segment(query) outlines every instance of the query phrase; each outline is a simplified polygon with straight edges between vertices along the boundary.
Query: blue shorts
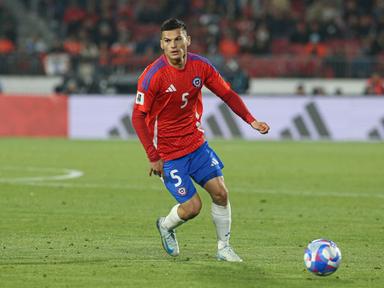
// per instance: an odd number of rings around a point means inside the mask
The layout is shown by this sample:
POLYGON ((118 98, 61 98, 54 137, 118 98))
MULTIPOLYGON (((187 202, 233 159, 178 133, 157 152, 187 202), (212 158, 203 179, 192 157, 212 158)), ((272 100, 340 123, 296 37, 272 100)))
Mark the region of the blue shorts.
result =
POLYGON ((166 187, 178 202, 182 203, 190 199, 197 191, 192 181, 192 179, 202 187, 211 179, 223 175, 221 170, 224 166, 222 162, 215 152, 210 148, 207 142, 206 142, 192 153, 177 159, 166 161, 164 163, 164 183, 166 187))

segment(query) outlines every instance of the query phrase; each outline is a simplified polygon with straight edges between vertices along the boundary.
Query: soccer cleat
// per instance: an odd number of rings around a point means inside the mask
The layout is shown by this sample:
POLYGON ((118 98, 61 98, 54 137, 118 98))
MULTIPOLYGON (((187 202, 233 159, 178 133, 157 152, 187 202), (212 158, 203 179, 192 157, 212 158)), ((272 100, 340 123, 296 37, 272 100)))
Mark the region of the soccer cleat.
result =
POLYGON ((168 254, 175 257, 179 255, 179 246, 176 237, 175 230, 170 230, 169 232, 166 228, 162 227, 162 224, 165 218, 166 217, 161 217, 157 219, 156 225, 158 230, 160 234, 163 247, 168 254))
POLYGON ((217 255, 217 259, 221 261, 236 262, 243 262, 243 261, 234 251, 231 246, 228 245, 223 248, 218 250, 217 255))

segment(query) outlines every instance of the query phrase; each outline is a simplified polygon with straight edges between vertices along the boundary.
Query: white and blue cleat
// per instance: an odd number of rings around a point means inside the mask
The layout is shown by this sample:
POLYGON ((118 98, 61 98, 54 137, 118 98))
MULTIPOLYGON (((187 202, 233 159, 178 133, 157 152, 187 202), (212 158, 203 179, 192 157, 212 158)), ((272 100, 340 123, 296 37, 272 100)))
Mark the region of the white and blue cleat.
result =
POLYGON ((217 254, 217 258, 219 261, 238 262, 243 262, 243 261, 234 251, 231 246, 228 245, 223 248, 218 250, 217 254))
POLYGON ((171 230, 169 231, 165 228, 162 226, 163 220, 164 222, 165 217, 161 217, 157 219, 156 224, 156 225, 161 237, 162 245, 165 251, 171 256, 175 257, 179 255, 179 246, 176 237, 175 230, 171 230))

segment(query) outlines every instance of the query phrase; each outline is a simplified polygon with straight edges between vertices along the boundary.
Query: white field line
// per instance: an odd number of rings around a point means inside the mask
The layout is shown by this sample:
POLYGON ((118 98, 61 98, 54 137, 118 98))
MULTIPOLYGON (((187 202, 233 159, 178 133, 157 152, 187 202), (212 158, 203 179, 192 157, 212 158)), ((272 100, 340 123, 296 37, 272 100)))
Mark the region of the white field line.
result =
POLYGON ((0 183, 29 183, 37 181, 52 181, 65 180, 77 178, 83 176, 85 172, 81 171, 72 169, 60 168, 50 168, 28 167, 15 167, 0 167, 0 171, 17 171, 38 172, 39 174, 43 174, 48 172, 53 173, 59 173, 56 175, 43 176, 29 177, 20 177, 4 178, 0 178, 0 183))

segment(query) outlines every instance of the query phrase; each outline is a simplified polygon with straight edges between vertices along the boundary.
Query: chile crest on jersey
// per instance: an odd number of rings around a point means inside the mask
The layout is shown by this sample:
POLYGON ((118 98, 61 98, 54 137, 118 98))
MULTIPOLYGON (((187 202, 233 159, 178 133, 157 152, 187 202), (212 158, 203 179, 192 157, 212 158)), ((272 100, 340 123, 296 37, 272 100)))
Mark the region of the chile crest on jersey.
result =
POLYGON ((200 77, 194 77, 192 81, 193 86, 197 88, 200 88, 202 85, 202 81, 200 77))

